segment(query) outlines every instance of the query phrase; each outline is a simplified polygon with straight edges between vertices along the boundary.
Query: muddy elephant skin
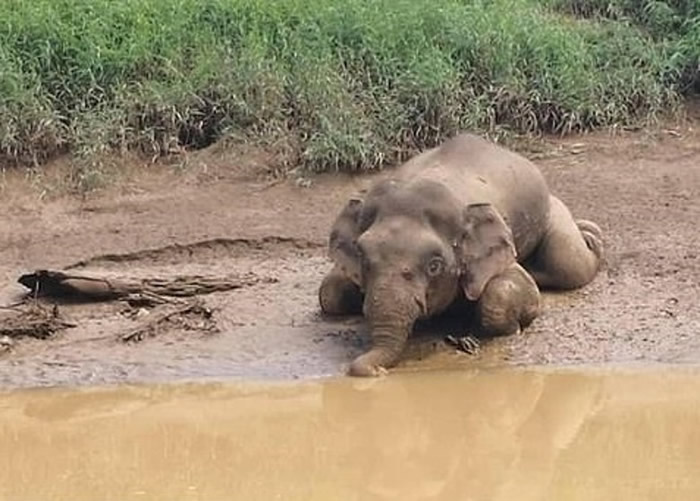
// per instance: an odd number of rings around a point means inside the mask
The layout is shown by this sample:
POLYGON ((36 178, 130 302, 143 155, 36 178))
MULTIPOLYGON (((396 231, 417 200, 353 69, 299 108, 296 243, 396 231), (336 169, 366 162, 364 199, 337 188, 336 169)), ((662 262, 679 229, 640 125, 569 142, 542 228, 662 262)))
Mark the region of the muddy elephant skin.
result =
POLYGON ((481 329, 494 335, 513 334, 528 326, 541 310, 539 288, 572 289, 584 286, 593 279, 599 268, 603 251, 601 229, 591 221, 574 219, 566 206, 551 193, 539 169, 525 158, 476 135, 462 134, 450 139, 438 147, 425 151, 398 167, 391 177, 377 182, 367 191, 351 198, 338 215, 330 233, 329 253, 334 265, 320 285, 319 299, 322 310, 331 315, 364 313, 371 328, 373 347, 351 363, 349 374, 357 376, 377 376, 397 362, 416 320, 439 314, 456 301, 474 302, 481 329))

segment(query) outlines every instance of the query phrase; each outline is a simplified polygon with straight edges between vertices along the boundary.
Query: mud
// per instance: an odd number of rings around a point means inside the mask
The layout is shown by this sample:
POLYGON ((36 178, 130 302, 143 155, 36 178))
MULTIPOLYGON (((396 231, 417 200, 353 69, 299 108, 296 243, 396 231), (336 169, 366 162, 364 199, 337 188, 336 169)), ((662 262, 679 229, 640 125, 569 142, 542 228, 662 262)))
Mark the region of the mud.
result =
POLYGON ((472 370, 401 375, 373 381, 346 378, 294 384, 230 384, 127 386, 108 389, 18 391, 0 396, 0 499, 50 499, 54 500, 123 499, 376 500, 460 499, 483 500, 695 499, 700 489, 700 431, 697 425, 700 402, 700 372, 674 369, 633 372, 519 370, 513 368, 486 371, 472 370))
MULTIPOLYGON (((175 322, 142 342, 126 345, 118 340, 137 320, 124 313, 121 304, 61 305, 61 314, 77 327, 64 330, 47 340, 21 339, 0 352, 0 383, 2 387, 156 381, 183 379, 299 379, 343 374, 349 362, 368 345, 363 319, 325 319, 320 316, 316 297, 319 282, 330 265, 325 253, 326 233, 348 194, 368 185, 376 176, 322 176, 308 180, 271 182, 258 162, 248 169, 239 164, 244 161, 212 150, 191 154, 186 170, 150 166, 114 184, 106 191, 90 197, 39 197, 46 192, 17 173, 7 172, 0 181, 0 304, 12 303, 23 289, 15 282, 21 274, 40 268, 63 269, 112 277, 249 276, 251 285, 202 297, 206 307, 212 310, 216 329, 192 329, 175 322)), ((608 252, 607 265, 592 284, 577 292, 545 295, 544 312, 523 335, 483 341, 479 355, 466 355, 441 342, 444 335, 467 335, 468 325, 450 318, 420 328, 397 372, 457 367, 463 370, 507 365, 696 364, 700 361, 700 309, 696 307, 700 286, 697 221, 700 214, 700 118, 671 131, 659 130, 611 135, 603 133, 539 142, 520 150, 538 162, 552 188, 579 218, 596 220, 604 230, 608 252)))

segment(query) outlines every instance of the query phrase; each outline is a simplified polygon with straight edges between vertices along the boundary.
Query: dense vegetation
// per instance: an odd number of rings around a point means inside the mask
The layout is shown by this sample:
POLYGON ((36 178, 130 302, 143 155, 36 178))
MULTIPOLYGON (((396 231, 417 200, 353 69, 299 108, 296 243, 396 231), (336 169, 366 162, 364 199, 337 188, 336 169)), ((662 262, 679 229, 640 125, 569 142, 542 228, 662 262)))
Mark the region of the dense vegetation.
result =
POLYGON ((63 151, 88 158, 108 149, 136 149, 152 155, 205 146, 226 134, 250 141, 284 140, 293 145, 300 161, 311 170, 354 170, 378 168, 462 129, 562 132, 642 120, 674 107, 680 96, 698 90, 700 45, 700 1, 560 0, 3 0, 0 4, 0 164, 34 164, 63 151))
POLYGON ((545 4, 559 11, 568 13, 578 17, 613 20, 620 23, 636 26, 646 35, 650 37, 663 48, 663 54, 668 60, 671 82, 675 88, 683 93, 700 93, 700 0, 670 0, 666 1, 644 0, 542 0, 545 4))

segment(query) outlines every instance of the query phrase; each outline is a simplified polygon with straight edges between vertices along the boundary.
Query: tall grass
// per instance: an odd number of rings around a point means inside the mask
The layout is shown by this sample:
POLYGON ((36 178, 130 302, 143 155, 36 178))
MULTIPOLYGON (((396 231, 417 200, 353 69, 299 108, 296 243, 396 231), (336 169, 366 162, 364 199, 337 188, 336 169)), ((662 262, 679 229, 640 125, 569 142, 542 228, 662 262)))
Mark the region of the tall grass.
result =
POLYGON ((658 43, 662 50, 668 66, 668 73, 673 84, 683 93, 700 93, 700 0, 540 0, 556 10, 585 18, 607 19, 638 27, 658 43))
POLYGON ((429 146, 462 129, 566 132, 615 123, 625 123, 653 116, 677 102, 672 69, 665 48, 637 28, 621 22, 576 20, 553 9, 551 0, 187 0, 5 0, 0 3, 0 161, 35 164, 64 150, 86 158, 105 149, 135 149, 156 156, 187 148, 204 147, 227 133, 254 140, 289 138, 298 147, 298 160, 313 171, 375 169, 429 146))

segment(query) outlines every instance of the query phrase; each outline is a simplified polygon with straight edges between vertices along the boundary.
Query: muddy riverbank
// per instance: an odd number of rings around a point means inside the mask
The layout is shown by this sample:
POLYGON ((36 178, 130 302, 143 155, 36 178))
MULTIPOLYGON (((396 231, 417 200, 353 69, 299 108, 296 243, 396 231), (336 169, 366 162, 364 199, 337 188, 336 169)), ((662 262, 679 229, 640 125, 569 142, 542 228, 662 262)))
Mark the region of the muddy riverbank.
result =
MULTIPOLYGON (((204 329, 197 319, 175 319, 139 343, 123 343, 118 340, 143 317, 127 313, 119 302, 92 305, 60 304, 61 315, 76 326, 47 339, 20 338, 0 355, 0 387, 118 383, 192 379, 300 379, 342 374, 353 357, 367 346, 366 328, 360 317, 333 321, 319 317, 316 290, 329 265, 324 248, 330 224, 348 195, 370 183, 376 176, 325 176, 276 182, 267 177, 264 162, 214 148, 191 154, 186 170, 154 166, 134 171, 103 192, 84 199, 72 196, 50 197, 41 187, 66 165, 50 166, 39 181, 11 171, 4 174, 0 195, 0 304, 11 304, 23 289, 16 281, 20 274, 39 268, 70 268, 72 272, 136 278, 202 275, 246 277, 246 286, 202 296, 203 304, 214 313, 204 329)), ((697 364, 700 360, 700 272, 698 219, 700 215, 700 137, 696 121, 681 127, 612 135, 606 132, 533 144, 522 152, 540 164, 549 184, 579 218, 593 219, 604 229, 608 254, 606 266, 591 285, 568 294, 546 294, 543 315, 521 336, 486 341, 476 357, 460 353, 440 341, 445 334, 464 334, 467 327, 455 322, 431 327, 414 341, 398 371, 456 366, 465 368, 509 365, 646 364, 697 364)))

